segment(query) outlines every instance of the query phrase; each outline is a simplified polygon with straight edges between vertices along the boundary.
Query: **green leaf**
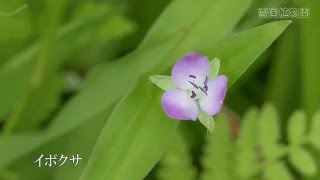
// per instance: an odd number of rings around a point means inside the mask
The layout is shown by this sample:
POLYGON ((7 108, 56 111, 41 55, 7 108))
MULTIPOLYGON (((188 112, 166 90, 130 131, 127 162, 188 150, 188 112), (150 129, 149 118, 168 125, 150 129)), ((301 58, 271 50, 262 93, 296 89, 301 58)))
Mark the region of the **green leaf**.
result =
POLYGON ((306 114, 304 111, 297 111, 293 113, 289 119, 288 132, 288 138, 289 142, 294 144, 298 144, 303 141, 305 136, 307 126, 306 128, 307 119, 306 114))
POLYGON ((281 136, 280 133, 279 121, 279 117, 278 113, 273 105, 269 104, 265 104, 263 107, 261 112, 259 116, 258 129, 258 144, 261 149, 264 159, 269 162, 278 159, 285 151, 284 147, 280 144, 278 144, 278 140, 279 141, 281 136))
MULTIPOLYGON (((312 114, 316 112, 320 107, 320 83, 315 83, 319 81, 320 73, 319 69, 320 65, 319 56, 319 49, 316 45, 320 41, 318 21, 316 20, 320 18, 320 11, 311 11, 311 18, 306 18, 301 21, 300 33, 301 55, 300 54, 301 60, 298 62, 301 62, 300 66, 301 68, 301 80, 302 84, 301 89, 302 98, 301 96, 303 106, 308 114, 312 114)), ((301 7, 308 7, 312 9, 319 9, 320 7, 319 1, 315 0, 303 0, 305 1, 300 1, 301 7)), ((320 165, 320 152, 317 156, 319 160, 317 165, 320 165)), ((320 173, 317 178, 320 179, 320 173)))
MULTIPOLYGON (((72 99, 57 116, 54 121, 46 132, 47 135, 37 139, 28 139, 32 137, 16 137, 6 136, 0 138, 1 151, 0 156, 0 168, 17 159, 38 147, 43 145, 58 137, 71 132, 80 125, 109 107, 125 93, 128 88, 132 86, 138 76, 148 71, 161 62, 172 49, 181 39, 181 35, 176 33, 173 39, 171 34, 171 41, 158 44, 152 48, 138 50, 107 67, 108 68, 88 86, 81 91, 81 93, 72 99), (117 79, 109 78, 115 75, 113 74, 118 74, 117 79), (28 142, 27 146, 16 142, 28 142), (114 86, 105 86, 106 81, 114 86), (13 148, 20 151, 11 153, 13 148), (149 61, 151 57, 154 61, 149 61), (122 83, 118 83, 120 78, 122 83), (89 109, 87 103, 91 105, 89 109)), ((289 22, 285 23, 283 22, 273 23, 259 27, 231 37, 220 43, 221 47, 230 47, 229 51, 219 51, 224 58, 225 63, 220 64, 225 70, 225 74, 229 77, 229 82, 234 82, 238 79, 238 75, 233 75, 233 73, 244 72, 259 54, 268 47, 279 34, 285 29, 289 22), (260 41, 263 45, 257 47, 260 47, 253 52, 248 48, 242 48, 239 44, 257 42, 248 40, 260 38, 265 32, 269 36, 260 41), (228 63, 240 60, 246 62, 232 70, 227 69, 233 66, 228 66, 228 63)), ((209 18, 205 20, 212 22, 212 19, 209 18)), ((189 47, 196 45, 191 43, 189 47)), ((194 38, 198 38, 194 34, 194 38)), ((226 11, 219 11, 223 13, 226 11)), ((198 1, 195 5, 199 4, 198 1)), ((175 14, 171 14, 175 17, 175 14)))
MULTIPOLYGON (((4 158, 0 163, 0 167, 23 155, 37 147, 46 143, 58 136, 62 136, 67 133, 71 132, 74 128, 87 121, 95 115, 108 108, 126 92, 128 88, 132 86, 140 75, 152 69, 158 64, 161 70, 156 73, 160 73, 169 67, 178 59, 186 53, 192 50, 205 46, 213 44, 226 36, 238 22, 241 16, 245 11, 251 1, 249 0, 243 0, 236 3, 232 3, 232 7, 223 0, 196 2, 191 0, 185 1, 179 0, 172 3, 158 20, 150 31, 142 44, 136 52, 148 50, 144 57, 139 56, 134 53, 116 62, 112 65, 107 67, 108 68, 77 96, 72 99, 56 117, 50 127, 46 132, 48 135, 36 143, 31 142, 32 148, 21 147, 13 141, 7 141, 12 143, 20 151, 4 158), (160 46, 164 40, 171 36, 175 33, 175 39, 167 43, 167 46, 160 46), (183 35, 188 34, 187 40, 182 42, 180 36, 176 35, 184 29, 183 35), (174 46, 175 50, 170 57, 166 58, 166 63, 163 61, 167 56, 174 46), (223 9, 228 8, 234 12, 231 14, 223 9), (181 47, 176 47, 178 41, 181 41, 181 47), (206 37, 213 33, 212 29, 214 30, 215 36, 206 37), (105 86, 106 81, 114 86, 105 86), (159 47, 152 50, 151 44, 155 44, 154 47, 159 47), (118 74, 117 78, 111 78, 114 74, 118 74), (197 11, 185 11, 189 8, 197 11), (190 23, 191 21, 186 16, 190 17, 194 23, 190 23), (220 19, 225 16, 225 22, 220 19), (91 104, 90 108, 85 104, 91 104), (148 45, 147 42, 154 42, 148 45), (121 83, 118 82, 121 78, 121 83), (167 26, 171 24, 174 26, 167 26)), ((4 137, 3 142, 10 139, 10 137, 4 137)), ((1 154, 7 154, 4 148, 1 154)))
POLYGON ((137 85, 135 89, 124 97, 112 113, 103 130, 87 165, 80 179, 143 179, 156 163, 169 144, 171 137, 179 122, 168 118, 163 112, 159 103, 163 92, 152 84, 147 77, 142 79, 137 85), (139 168, 134 168, 137 167, 137 162, 139 162, 139 168))
MULTIPOLYGON (((111 108, 105 111, 90 119, 90 120, 78 127, 71 133, 66 136, 54 140, 54 144, 50 143, 45 146, 46 147, 40 149, 41 153, 45 153, 41 149, 46 149, 46 152, 60 152, 64 154, 71 155, 77 153, 83 158, 77 166, 78 167, 74 168, 73 164, 66 163, 64 166, 60 167, 54 171, 54 180, 64 180, 79 179, 81 174, 89 160, 91 154, 101 131, 102 130, 107 118, 104 114, 109 114, 112 110, 111 108), (77 141, 74 139, 81 139, 81 141, 77 141), (61 146, 62 143, 65 146, 61 146)), ((36 166, 33 170, 36 172, 40 170, 36 166)), ((37 150, 34 156, 39 155, 39 150, 37 150)), ((24 165, 17 168, 24 169, 24 165)), ((27 179, 35 179, 31 177, 27 179)))
POLYGON ((279 126, 279 117, 277 112, 274 106, 270 104, 265 104, 260 115, 259 124, 259 133, 258 137, 259 139, 259 143, 262 147, 263 148, 267 148, 276 144, 280 137, 279 126))
POLYGON ((253 0, 240 0, 236 2, 229 0, 203 0, 199 1, 187 0, 176 0, 171 3, 157 20, 144 39, 138 48, 144 48, 156 43, 171 34, 184 29, 189 34, 184 41, 170 58, 171 62, 175 61, 188 52, 193 51, 202 47, 210 47, 223 38, 227 36, 234 27, 239 21, 248 8, 252 1, 253 0), (229 10, 225 12, 225 8, 229 10))
POLYGON ((160 168, 157 172, 157 175, 159 179, 160 180, 194 180, 196 179, 196 170, 193 166, 192 162, 192 158, 188 148, 185 141, 181 135, 182 134, 176 133, 175 137, 173 139, 169 148, 161 159, 160 162, 160 168))
POLYGON ((71 100, 65 108, 57 116, 54 122, 50 125, 49 129, 45 131, 44 135, 34 136, 0 136, 0 146, 3 147, 0 151, 0 168, 1 168, 11 163, 18 158, 42 146, 56 138, 71 132, 77 127, 109 108, 117 101, 124 92, 134 84, 134 80, 140 75, 149 70, 146 62, 155 63, 152 61, 148 61, 151 55, 158 54, 158 58, 163 58, 167 52, 171 50, 180 39, 179 33, 176 35, 154 47, 144 50, 136 51, 113 64, 97 78, 88 86, 82 90, 80 94, 71 100), (120 69, 127 73, 131 68, 135 68, 139 70, 131 73, 132 74, 121 73, 120 69), (119 79, 127 79, 127 83, 118 83, 119 79), (131 65, 127 64, 129 62, 134 62, 136 61, 141 63, 136 64, 132 63, 131 65), (107 82, 115 86, 106 86, 104 82, 107 82), (118 74, 117 78, 111 78, 114 74, 118 74), (17 150, 12 154, 12 149, 17 150), (123 66, 125 62, 128 66, 123 66), (88 108, 87 104, 90 104, 90 108, 88 108), (139 66, 143 64, 146 66, 139 66))
POLYGON ((221 179, 230 180, 235 178, 233 173, 234 163, 234 153, 235 155, 233 143, 231 139, 231 134, 229 126, 227 120, 219 116, 216 121, 216 130, 212 133, 208 134, 207 139, 207 144, 205 147, 204 154, 201 159, 202 159, 202 164, 204 168, 200 178, 202 180, 221 179))
POLYGON ((20 178, 13 172, 5 170, 0 170, 0 179, 5 180, 19 180, 20 178))
MULTIPOLYGON (((0 97, 1 101, 0 106, 0 119, 8 115, 10 111, 26 88, 27 88, 37 60, 36 56, 39 52, 40 42, 35 42, 19 52, 18 52, 4 64, 0 68, 0 84, 7 84, 0 89, 0 97)), ((61 66, 62 63, 65 63, 71 59, 72 55, 78 54, 81 52, 87 55, 88 53, 88 48, 83 48, 93 44, 92 39, 92 34, 96 35, 93 31, 98 31, 103 24, 99 21, 95 22, 99 19, 105 19, 107 11, 96 15, 96 16, 80 20, 74 20, 66 24, 60 28, 57 33, 57 46, 54 50, 54 60, 48 62, 48 70, 56 69, 61 66), (89 40, 85 39, 86 34, 90 34, 89 40)), ((110 21, 115 22, 112 17, 104 22, 110 25, 110 21)), ((114 35, 103 40, 108 41, 115 39, 114 35)), ((108 32, 115 31, 111 25, 108 32)))
POLYGON ((112 40, 118 39, 133 32, 135 28, 134 24, 122 16, 118 15, 110 18, 102 24, 101 25, 97 30, 97 32, 93 37, 93 41, 94 39, 95 43, 103 43, 107 41, 112 40))
MULTIPOLYGON (((320 15, 319 11, 315 11, 312 15, 312 18, 307 18, 301 21, 300 33, 301 45, 301 53, 300 57, 301 57, 300 63, 301 71, 301 83, 302 81, 301 89, 302 95, 301 100, 302 98, 302 104, 304 108, 308 114, 312 114, 316 112, 320 107, 320 94, 319 96, 320 87, 319 83, 316 83, 320 74, 317 67, 319 67, 320 63, 318 60, 318 50, 315 45, 319 42, 320 38, 317 32, 317 23, 316 19, 320 19, 320 15)), ((310 0, 308 1, 301 1, 301 7, 310 7, 313 9, 319 9, 320 7, 318 0, 310 0)), ((317 152, 312 153, 315 158, 318 167, 320 167, 320 155, 319 151, 315 151, 317 152)), ((320 179, 320 175, 319 170, 316 175, 309 179, 320 179)), ((319 143, 315 142, 320 141, 315 139, 311 142, 314 144, 318 144, 317 148, 320 149, 319 143)))
POLYGON ((257 137, 258 135, 258 129, 257 131, 258 125, 258 110, 255 108, 250 108, 245 114, 242 121, 241 125, 241 129, 237 143, 239 147, 240 148, 249 149, 256 148, 258 139, 257 137))
POLYGON ((218 58, 214 58, 214 59, 210 61, 210 70, 209 79, 210 79, 218 75, 220 67, 220 59, 218 58))
POLYGON ((39 129, 40 126, 51 114, 56 109, 60 102, 60 96, 63 89, 63 85, 62 78, 56 74, 50 74, 46 76, 46 81, 37 89, 33 92, 23 111, 21 113, 21 117, 16 129, 20 132, 30 131, 34 130, 39 129))
MULTIPOLYGON (((107 118, 104 114, 109 114, 112 109, 108 109, 107 111, 102 112, 85 123, 84 123, 69 133, 68 133, 63 136, 53 138, 55 139, 48 140, 48 137, 44 137, 49 141, 46 144, 42 143, 41 148, 34 149, 32 152, 27 155, 15 160, 15 161, 7 167, 18 175, 20 179, 31 179, 38 180, 45 179, 60 180, 79 179, 80 175, 88 161, 94 145, 99 134, 104 125, 107 118), (47 156, 53 153, 62 154, 70 156, 77 153, 78 153, 82 159, 75 169, 72 163, 66 163, 62 166, 58 168, 41 167, 41 171, 39 171, 39 167, 35 164, 32 163, 42 154, 47 156), (81 141, 77 140, 81 139, 81 141)), ((31 143, 37 140, 27 135, 27 138, 31 143)), ((38 133, 34 136, 48 136, 48 134, 44 133, 38 133)), ((14 139, 11 138, 16 144, 19 138, 14 139)))
MULTIPOLYGON (((0 106, 0 117, 3 118, 8 115, 11 109, 15 104, 15 103, 27 87, 30 78, 32 73, 32 71, 31 71, 35 64, 35 62, 34 61, 25 64, 24 68, 20 68, 16 71, 7 71, 3 69, 4 65, 0 67, 0 83, 5 85, 0 88, 0 97, 1 101, 0 106)), ((24 54, 20 54, 22 56, 18 58, 28 57, 29 52, 33 53, 35 49, 30 49, 30 50, 24 54)))
MULTIPOLYGON (((87 68, 100 62, 105 62, 105 60, 110 60, 118 57, 117 55, 121 49, 118 45, 123 38, 126 37, 134 32, 135 28, 134 24, 130 21, 117 13, 110 13, 112 14, 105 17, 101 18, 101 15, 95 18, 94 22, 89 24, 86 28, 80 29, 77 33, 73 34, 74 44, 62 44, 65 46, 74 48, 73 52, 69 53, 69 55, 74 55, 71 61, 67 59, 73 68, 81 69, 85 67, 87 68), (100 21, 97 19, 101 19, 100 21)), ((97 8, 93 7, 92 10, 90 7, 91 12, 94 11, 102 7, 97 8)), ((106 4, 104 1, 99 4, 106 4)), ((62 53, 65 50, 61 48, 62 53)), ((107 9, 108 6, 104 8, 107 9)))
MULTIPOLYGON (((320 87, 319 83, 316 83, 320 74, 317 67, 319 67, 320 63, 318 60, 318 50, 315 45, 319 42, 320 39, 317 33, 317 23, 316 19, 320 19, 320 15, 318 11, 316 11, 312 14, 312 18, 307 18, 301 21, 300 25, 301 25, 299 30, 300 34, 301 53, 300 57, 301 57, 300 61, 301 63, 299 67, 301 67, 301 88, 300 92, 302 93, 301 99, 303 108, 305 109, 308 114, 312 114, 316 112, 320 107, 320 94, 319 96, 320 87)), ((301 7, 310 7, 313 9, 319 9, 320 7, 318 0, 310 0, 308 1, 301 1, 301 7)), ((315 151, 317 152, 312 153, 315 158, 318 168, 320 165, 320 155, 319 151, 315 151)), ((319 170, 316 175, 309 179, 320 179, 320 175, 319 170)), ((319 143, 315 143, 320 140, 313 138, 315 140, 311 141, 314 144, 318 144, 317 148, 320 149, 319 143)))
POLYGON ((232 1, 218 0, 203 0, 199 1, 187 0, 177 0, 172 2, 156 22, 138 48, 143 48, 158 43, 158 41, 167 36, 178 31, 184 30, 187 34, 181 43, 174 50, 155 70, 160 71, 164 71, 171 67, 175 62, 189 52, 202 49, 206 47, 211 47, 219 41, 227 36, 234 27, 239 21, 241 17, 249 6, 252 0, 243 0, 230 3, 232 1), (228 11, 223 10, 228 8, 228 11))
POLYGON ((65 109, 57 116, 50 129, 50 131, 56 131, 60 132, 67 131, 70 129, 79 125, 103 110, 108 108, 126 93, 136 82, 141 75, 148 72, 150 68, 157 65, 159 61, 163 60, 166 56, 180 41, 183 36, 179 31, 166 39, 163 42, 156 45, 145 50, 137 50, 111 64, 88 86, 75 98, 71 101, 65 109), (89 110, 85 104, 81 102, 85 102, 92 105, 89 110), (105 86, 106 82, 113 85, 111 86, 105 86), (116 74, 118 78, 109 78, 114 76, 116 74), (149 61, 150 57, 154 57, 152 61, 149 61), (77 111, 82 113, 74 113, 77 111), (120 79, 122 83, 119 83, 120 79))
POLYGON ((282 118, 286 118, 280 124, 284 126, 287 122, 287 119, 294 110, 299 108, 300 104, 301 90, 300 74, 296 72, 300 72, 300 47, 296 46, 297 42, 299 42, 299 28, 300 28, 298 24, 292 24, 280 38, 274 48, 273 60, 269 62, 271 62, 269 81, 267 87, 268 96, 268 100, 274 104, 277 108, 282 118), (287 90, 290 89, 290 91, 287 90))
POLYGON ((261 147, 263 155, 263 156, 265 160, 265 161, 269 161, 270 162, 278 159, 282 157, 287 154, 285 145, 279 144, 278 144, 274 143, 276 144, 269 145, 262 148, 261 147))
POLYGON ((171 76, 157 75, 152 75, 154 76, 150 76, 150 80, 156 85, 160 88, 166 91, 170 89, 174 89, 175 87, 174 82, 173 84, 172 78, 171 76))
MULTIPOLYGON (((288 25, 291 21, 285 21, 281 22, 271 23, 254 29, 250 31, 247 31, 238 35, 233 36, 224 41, 220 44, 222 48, 226 47, 230 47, 229 51, 225 51, 226 54, 221 53, 225 58, 226 62, 232 63, 236 60, 246 62, 242 65, 237 65, 233 71, 226 70, 230 67, 229 66, 225 67, 227 77, 231 76, 231 82, 235 82, 240 75, 236 76, 232 76, 232 73, 243 72, 247 69, 257 56, 275 40, 288 25), (262 41, 258 41, 262 44, 260 45, 257 44, 252 48, 256 51, 252 52, 249 48, 242 49, 243 42, 250 43, 257 42, 248 40, 254 39, 261 38, 262 34, 266 34, 262 41), (230 55, 233 58, 229 58, 230 55)), ((94 160, 92 160, 92 164, 96 165, 90 165, 88 170, 85 171, 85 177, 90 177, 91 174, 96 175, 104 173, 106 169, 94 169, 94 167, 98 166, 102 163, 96 155, 101 153, 93 153, 94 160)), ((113 168, 113 172, 109 173, 116 174, 122 172, 122 174, 129 174, 132 172, 125 172, 124 168, 119 169, 117 168, 113 168)), ((145 175, 147 172, 142 173, 142 171, 150 170, 151 167, 147 168, 142 168, 140 176, 137 173, 135 177, 131 176, 130 178, 133 179, 137 178, 137 179, 141 178, 141 175, 145 175)), ((125 171, 128 171, 129 167, 134 165, 135 163, 126 162, 123 166, 128 166, 125 171)), ((226 64, 221 63, 222 67, 229 64, 226 64)), ((126 121, 126 119, 122 119, 122 121, 126 121)), ((106 150, 101 148, 101 151, 106 150)), ((219 52, 224 52, 223 50, 219 52)), ((109 161, 105 162, 109 163, 109 161)))
POLYGON ((285 166, 286 165, 282 162, 279 161, 269 165, 265 170, 264 175, 265 179, 272 180, 290 180, 294 179, 292 175, 291 176, 289 169, 285 166))
POLYGON ((200 108, 199 107, 199 111, 198 118, 201 123, 201 124, 205 126, 209 132, 212 132, 214 129, 215 125, 214 118, 212 116, 208 115, 200 108))
POLYGON ((312 119, 311 123, 311 127, 309 137, 311 143, 319 150, 320 150, 320 137, 319 139, 320 135, 320 111, 319 111, 315 113, 312 119))
POLYGON ((215 57, 219 57, 221 60, 220 74, 228 75, 228 85, 232 85, 238 77, 240 77, 245 71, 259 56, 263 52, 268 48, 287 27, 292 21, 276 21, 251 29, 247 30, 231 36, 213 46, 206 47, 202 52, 207 55, 211 58, 215 57), (259 41, 256 40, 259 39, 259 41))
POLYGON ((51 1, 46 1, 46 4, 49 8, 46 9, 45 17, 51 20, 46 22, 46 28, 42 29, 40 33, 39 49, 37 59, 31 76, 28 81, 28 87, 22 95, 14 109, 9 118, 8 118, 4 127, 4 133, 10 133, 15 130, 16 126, 19 122, 21 118, 21 112, 25 109, 25 105, 26 105, 29 98, 34 92, 45 80, 45 74, 49 63, 53 56, 53 51, 54 51, 56 35, 57 31, 57 27, 61 19, 60 14, 63 14, 64 6, 64 1, 59 0, 51 5, 51 1))
POLYGON ((255 176, 259 169, 258 163, 257 160, 258 159, 256 150, 248 149, 247 150, 243 150, 237 151, 236 155, 235 166, 234 165, 236 176, 240 178, 238 179, 249 179, 255 176))
POLYGON ((238 176, 243 179, 247 179, 251 176, 254 175, 257 170, 258 166, 257 167, 258 161, 258 154, 257 156, 256 150, 258 146, 258 129, 257 131, 258 123, 258 111, 256 108, 252 108, 248 111, 247 111, 242 121, 241 129, 237 143, 236 164, 235 168, 238 176))
POLYGON ((291 150, 289 153, 289 161, 295 169, 302 173, 304 175, 309 176, 313 175, 317 172, 317 168, 316 164, 311 155, 309 152, 301 147, 297 147, 292 149, 291 150))

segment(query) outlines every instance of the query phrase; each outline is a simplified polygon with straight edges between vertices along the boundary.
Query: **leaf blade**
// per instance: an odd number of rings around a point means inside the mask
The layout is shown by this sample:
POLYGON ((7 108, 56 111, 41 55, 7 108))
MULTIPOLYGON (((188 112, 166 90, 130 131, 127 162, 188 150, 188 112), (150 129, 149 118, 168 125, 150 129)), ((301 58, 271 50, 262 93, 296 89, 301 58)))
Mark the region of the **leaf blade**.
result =
POLYGON ((276 144, 280 137, 279 126, 279 117, 276 110, 274 106, 270 104, 266 104, 263 108, 261 114, 260 113, 259 132, 260 130, 259 134, 258 139, 259 137, 259 143, 263 148, 267 149, 275 144, 276 144))
POLYGON ((320 132, 320 111, 319 111, 315 113, 312 119, 311 126, 310 134, 309 135, 309 139, 313 146, 315 146, 319 151, 320 149, 320 138, 319 140, 320 132))
MULTIPOLYGON (((108 109, 126 90, 125 88, 129 88, 132 84, 121 84, 117 83, 116 78, 114 83, 118 85, 117 87, 112 87, 112 91, 114 91, 116 96, 110 96, 104 92, 110 91, 110 87, 103 85, 105 84, 105 80, 112 76, 114 70, 117 71, 119 66, 122 67, 121 63, 107 68, 112 68, 112 71, 105 72, 97 79, 92 82, 88 88, 82 90, 82 91, 76 98, 72 99, 64 109, 55 117, 55 121, 50 125, 49 129, 45 131, 44 135, 39 135, 40 137, 36 139, 26 136, 25 137, 19 136, 0 136, 0 146, 3 147, 0 152, 0 158, 2 159, 0 162, 0 168, 8 165, 16 159, 41 146, 51 141, 72 131, 77 127, 96 115, 108 109), (24 141, 28 142, 34 148, 30 148, 22 144, 16 142, 24 141), (91 103, 91 107, 89 110, 83 102, 91 103), (13 149, 17 149, 16 153, 10 153, 13 149), (103 99, 100 95, 109 96, 103 99), (92 94, 96 94, 98 96, 92 96, 92 94), (104 100, 108 98, 108 102, 104 100), (74 113, 76 112, 83 112, 81 113, 74 113), (64 120, 68 118, 68 121, 64 120)), ((151 54, 159 52, 164 53, 171 50, 179 40, 181 36, 177 34, 175 36, 154 47, 144 50, 137 51, 128 56, 123 58, 121 61, 125 61, 129 59, 133 61, 137 60, 141 62, 146 61, 151 54)), ((137 75, 134 76, 123 73, 121 77, 137 78, 137 75)), ((139 71, 138 75, 143 72, 139 71)), ((163 58, 163 56, 159 56, 159 58, 163 58)))
POLYGON ((220 59, 218 58, 214 58, 214 59, 210 61, 210 70, 209 79, 210 79, 218 75, 219 74, 220 64, 220 59))
POLYGON ((161 159, 159 163, 160 163, 160 168, 158 172, 157 170, 157 177, 159 177, 159 180, 175 180, 179 179, 188 180, 195 180, 196 178, 196 169, 193 167, 191 153, 190 155, 189 149, 186 144, 184 137, 182 137, 182 135, 178 133, 180 131, 178 131, 172 141, 169 148, 161 159))
POLYGON ((306 132, 306 124, 307 120, 306 113, 303 111, 296 111, 291 115, 289 119, 288 134, 288 140, 293 144, 297 144, 301 142, 302 142, 306 132))
POLYGON ((289 180, 294 179, 292 175, 290 173, 288 169, 284 164, 283 162, 279 161, 278 161, 266 168, 265 173, 264 175, 266 179, 275 180, 281 179, 282 180, 289 180))
POLYGON ((129 178, 134 179, 142 179, 146 174, 155 164, 163 152, 169 143, 173 130, 177 128, 178 122, 170 119, 161 111, 159 111, 159 105, 161 94, 160 90, 156 87, 146 78, 144 78, 131 93, 124 98, 113 112, 100 136, 92 156, 80 179, 86 179, 90 178, 99 179, 125 179, 129 178), (132 154, 138 154, 143 155, 144 161, 140 163, 138 169, 131 170, 133 165, 141 159, 141 156, 132 156, 132 154), (122 136, 113 136, 118 133, 122 133, 122 136), (144 153, 145 149, 153 153, 144 153), (139 106, 134 105, 139 101, 139 106), (132 108, 133 104, 136 108, 132 108), (122 112, 126 110, 126 114, 122 112), (158 136, 159 133, 163 135, 158 136))
POLYGON ((244 116, 241 127, 241 131, 240 132, 239 137, 236 143, 237 152, 235 156, 236 156, 236 166, 235 171, 238 176, 242 179, 247 179, 251 176, 254 175, 258 168, 257 164, 259 163, 257 161, 258 157, 256 153, 256 149, 258 146, 258 129, 257 131, 258 123, 258 110, 255 108, 251 108, 253 109, 248 110, 244 116))
POLYGON ((176 88, 175 87, 175 86, 172 80, 171 76, 157 75, 152 75, 154 76, 150 76, 149 79, 156 85, 160 88, 165 91, 172 89, 176 88))
POLYGON ((214 118, 212 116, 208 115, 200 108, 199 107, 199 111, 198 118, 201 123, 201 124, 205 126, 209 132, 212 132, 214 129, 215 125, 214 118))
POLYGON ((228 85, 232 85, 238 77, 240 77, 251 64, 273 43, 288 26, 292 22, 286 20, 284 21, 277 21, 269 23, 247 30, 231 36, 216 44, 212 47, 203 48, 201 51, 208 55, 209 58, 218 57, 222 60, 221 61, 220 74, 228 74, 228 85), (257 38, 260 41, 256 41, 257 38))
POLYGON ((207 138, 207 145, 205 148, 205 153, 202 158, 202 163, 204 170, 200 178, 201 180, 222 179, 234 179, 234 175, 232 169, 232 165, 234 160, 233 151, 233 144, 231 138, 229 126, 225 118, 219 116, 216 123, 217 128, 214 133, 210 133, 207 138), (215 165, 219 163, 219 166, 215 165))
POLYGON ((308 151, 302 148, 297 147, 297 148, 292 149, 292 150, 289 154, 289 160, 292 165, 300 172, 305 175, 308 176, 314 175, 317 171, 317 169, 316 164, 311 155, 308 151))

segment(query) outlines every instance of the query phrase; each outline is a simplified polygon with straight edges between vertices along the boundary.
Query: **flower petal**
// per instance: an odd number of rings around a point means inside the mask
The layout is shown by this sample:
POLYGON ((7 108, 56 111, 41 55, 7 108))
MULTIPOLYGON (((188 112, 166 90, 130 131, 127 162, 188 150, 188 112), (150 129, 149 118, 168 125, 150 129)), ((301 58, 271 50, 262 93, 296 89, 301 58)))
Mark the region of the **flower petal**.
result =
POLYGON ((172 70, 172 77, 173 81, 178 88, 185 90, 191 88, 192 85, 188 82, 191 80, 195 80, 194 81, 200 84, 205 80, 206 76, 208 76, 210 72, 210 63, 207 57, 196 53, 189 53, 180 60, 175 64, 172 70))
POLYGON ((196 120, 198 115, 198 106, 197 104, 193 99, 189 97, 187 93, 181 90, 176 89, 172 90, 166 91, 162 97, 161 103, 164 110, 167 116, 174 119, 185 120, 196 120))
POLYGON ((201 99, 200 99, 199 103, 202 110, 209 115, 214 115, 218 113, 221 109, 225 96, 227 88, 227 77, 225 76, 217 76, 208 81, 208 89, 207 93, 208 95, 201 99))

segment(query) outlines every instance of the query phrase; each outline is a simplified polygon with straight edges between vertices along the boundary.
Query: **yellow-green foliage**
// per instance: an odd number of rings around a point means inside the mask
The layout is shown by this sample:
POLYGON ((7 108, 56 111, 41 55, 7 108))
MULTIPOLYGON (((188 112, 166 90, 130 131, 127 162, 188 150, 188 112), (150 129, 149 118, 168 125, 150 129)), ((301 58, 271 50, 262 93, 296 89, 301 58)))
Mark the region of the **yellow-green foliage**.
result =
MULTIPOLYGON (((217 117, 215 130, 206 137, 207 142, 201 160, 204 169, 200 173, 199 178, 194 179, 209 180, 259 179, 276 180, 289 180, 293 179, 293 172, 300 174, 300 177, 310 177, 315 174, 318 170, 315 159, 306 147, 308 145, 319 149, 320 139, 320 111, 313 116, 310 121, 311 127, 307 129, 308 119, 306 113, 301 110, 292 113, 285 128, 287 133, 284 138, 280 132, 280 120, 276 108, 270 104, 266 104, 260 111, 255 108, 249 109, 241 121, 240 131, 237 138, 232 138, 231 134, 231 130, 227 119, 222 116, 217 117)), ((169 176, 174 174, 180 169, 179 174, 184 174, 180 171, 189 172, 195 172, 191 166, 190 161, 185 161, 188 159, 187 154, 181 152, 183 145, 181 141, 174 145, 180 148, 180 152, 174 155, 172 151, 167 152, 165 157, 170 156, 175 160, 171 161, 165 158, 161 162, 162 168, 166 170, 168 176, 161 176, 160 180, 175 179, 179 180, 185 179, 178 176, 169 176), (178 163, 180 167, 189 167, 187 168, 176 168, 178 163)), ((192 177, 188 175, 188 180, 192 177)))

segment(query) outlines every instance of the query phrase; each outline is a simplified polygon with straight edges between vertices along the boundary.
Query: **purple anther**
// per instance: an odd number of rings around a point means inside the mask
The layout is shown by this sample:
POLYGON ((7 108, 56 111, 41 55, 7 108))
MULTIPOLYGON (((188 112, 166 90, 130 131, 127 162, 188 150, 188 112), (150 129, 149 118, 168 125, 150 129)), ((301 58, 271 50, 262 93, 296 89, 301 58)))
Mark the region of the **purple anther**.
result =
POLYGON ((204 88, 207 93, 208 90, 208 85, 207 87, 208 80, 208 76, 206 76, 204 83, 204 88))
POLYGON ((208 77, 207 75, 204 82, 204 86, 207 86, 208 81, 208 77))
POLYGON ((198 86, 194 83, 190 81, 188 82, 193 85, 197 90, 198 88, 198 86))
POLYGON ((206 94, 207 96, 207 93, 205 89, 199 86, 200 90, 206 94))
POLYGON ((190 78, 192 78, 196 79, 196 76, 192 75, 189 75, 190 78))
POLYGON ((193 90, 192 93, 191 98, 197 97, 196 96, 196 94, 193 90))

